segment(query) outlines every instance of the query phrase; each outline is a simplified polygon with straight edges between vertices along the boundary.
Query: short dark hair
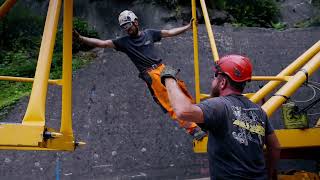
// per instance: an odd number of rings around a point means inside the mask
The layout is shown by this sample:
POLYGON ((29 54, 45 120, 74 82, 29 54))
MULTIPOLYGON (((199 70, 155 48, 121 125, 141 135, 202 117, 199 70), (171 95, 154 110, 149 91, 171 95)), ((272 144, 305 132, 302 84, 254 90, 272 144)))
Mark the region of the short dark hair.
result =
POLYGON ((230 77, 225 74, 221 74, 224 78, 225 76, 225 80, 226 78, 228 82, 229 82, 230 86, 237 90, 241 92, 243 92, 246 85, 246 81, 242 82, 237 82, 233 81, 230 77))

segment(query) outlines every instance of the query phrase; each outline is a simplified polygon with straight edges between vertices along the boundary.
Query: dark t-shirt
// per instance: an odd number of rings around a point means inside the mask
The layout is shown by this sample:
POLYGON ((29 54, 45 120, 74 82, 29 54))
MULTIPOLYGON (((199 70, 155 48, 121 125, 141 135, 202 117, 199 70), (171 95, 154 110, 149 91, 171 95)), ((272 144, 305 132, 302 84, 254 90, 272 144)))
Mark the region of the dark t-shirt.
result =
POLYGON ((266 136, 273 132, 273 128, 269 122, 266 113, 258 106, 245 97, 240 95, 231 95, 228 96, 212 98, 202 102, 198 105, 203 112, 205 125, 209 132, 208 147, 208 151, 210 166, 211 179, 267 179, 263 148, 266 136))
POLYGON ((126 36, 116 39, 112 40, 115 46, 115 49, 122 52, 126 53, 135 65, 139 71, 140 72, 142 72, 153 65, 161 62, 161 60, 158 56, 156 49, 155 51, 154 43, 161 40, 161 32, 162 31, 158 30, 147 29, 141 32, 141 36, 137 37, 134 37, 126 36))

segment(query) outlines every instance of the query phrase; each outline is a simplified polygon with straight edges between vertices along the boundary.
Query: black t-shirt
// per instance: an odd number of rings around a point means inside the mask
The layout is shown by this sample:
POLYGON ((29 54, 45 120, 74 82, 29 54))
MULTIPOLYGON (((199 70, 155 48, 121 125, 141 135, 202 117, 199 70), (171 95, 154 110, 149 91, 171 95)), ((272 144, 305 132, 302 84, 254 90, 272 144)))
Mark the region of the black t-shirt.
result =
POLYGON ((240 95, 232 95, 230 96, 218 97, 209 99, 198 104, 203 112, 205 125, 209 132, 208 147, 208 151, 210 166, 211 179, 267 179, 267 174, 264 157, 263 148, 266 136, 273 132, 273 128, 269 122, 266 113, 258 106, 245 97, 240 95))
POLYGON ((161 31, 159 30, 147 29, 141 32, 141 36, 137 37, 134 37, 126 36, 113 40, 112 40, 115 46, 115 49, 122 52, 126 53, 135 65, 139 71, 140 72, 142 72, 153 65, 153 64, 157 64, 161 62, 161 60, 158 56, 156 49, 155 51, 154 43, 161 40, 161 31))

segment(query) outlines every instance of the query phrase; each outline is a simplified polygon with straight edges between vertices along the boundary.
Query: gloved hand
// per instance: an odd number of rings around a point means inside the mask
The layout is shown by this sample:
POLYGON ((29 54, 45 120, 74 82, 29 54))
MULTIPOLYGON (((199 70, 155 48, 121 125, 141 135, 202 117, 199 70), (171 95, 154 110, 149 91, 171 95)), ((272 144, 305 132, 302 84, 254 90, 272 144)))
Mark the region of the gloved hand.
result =
POLYGON ((176 69, 170 66, 168 66, 166 65, 164 69, 162 71, 160 75, 161 79, 161 83, 165 86, 165 79, 168 78, 172 78, 176 80, 177 80, 177 75, 180 71, 180 69, 176 69))

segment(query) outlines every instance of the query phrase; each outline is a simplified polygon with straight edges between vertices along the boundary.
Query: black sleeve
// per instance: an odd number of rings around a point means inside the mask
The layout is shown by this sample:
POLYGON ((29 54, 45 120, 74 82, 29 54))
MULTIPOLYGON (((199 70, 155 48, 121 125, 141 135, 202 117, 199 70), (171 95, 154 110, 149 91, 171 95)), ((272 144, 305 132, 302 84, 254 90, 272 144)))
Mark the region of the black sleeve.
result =
POLYGON ((266 127, 265 132, 266 136, 272 134, 274 131, 274 129, 272 125, 268 119, 266 122, 266 127))
POLYGON ((274 129, 265 112, 263 111, 265 119, 266 124, 265 127, 265 135, 267 136, 273 133, 274 131, 274 129))
POLYGON ((206 100, 197 105, 198 106, 199 106, 203 113, 204 119, 204 123, 206 128, 210 129, 214 129, 217 127, 221 127, 223 122, 224 103, 218 98, 211 98, 213 99, 206 100))
POLYGON ((112 39, 113 44, 115 45, 115 49, 118 51, 123 51, 124 49, 122 41, 123 41, 122 38, 118 38, 116 39, 112 39))
POLYGON ((161 40, 162 36, 161 38, 161 30, 159 30, 149 29, 148 31, 150 34, 153 40, 153 42, 157 42, 161 40))

